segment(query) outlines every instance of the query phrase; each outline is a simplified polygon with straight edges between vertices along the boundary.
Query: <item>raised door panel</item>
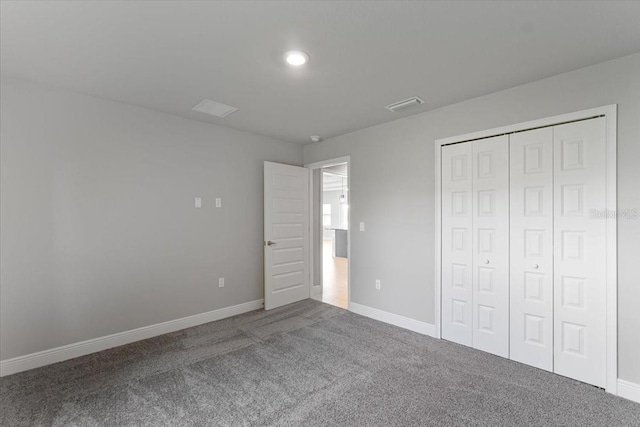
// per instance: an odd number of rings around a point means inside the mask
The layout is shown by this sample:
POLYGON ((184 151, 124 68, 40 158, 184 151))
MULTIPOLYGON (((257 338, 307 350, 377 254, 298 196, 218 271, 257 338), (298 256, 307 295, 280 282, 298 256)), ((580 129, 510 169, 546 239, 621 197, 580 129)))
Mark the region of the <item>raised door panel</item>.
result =
POLYGON ((601 387, 605 387, 606 371, 606 223, 598 213, 606 211, 606 138, 604 118, 596 118, 554 127, 554 212, 554 284, 554 372, 601 387))
POLYGON ((509 348, 509 163, 509 148, 507 135, 473 141, 473 237, 473 347, 485 351, 508 358, 509 348))
POLYGON ((472 345, 472 232, 472 150, 470 142, 442 147, 442 175, 441 179, 442 185, 442 307, 442 338, 469 346, 472 345))
POLYGON ((549 371, 553 371, 553 132, 551 128, 544 128, 512 134, 510 138, 510 282, 510 358, 517 361, 549 371))

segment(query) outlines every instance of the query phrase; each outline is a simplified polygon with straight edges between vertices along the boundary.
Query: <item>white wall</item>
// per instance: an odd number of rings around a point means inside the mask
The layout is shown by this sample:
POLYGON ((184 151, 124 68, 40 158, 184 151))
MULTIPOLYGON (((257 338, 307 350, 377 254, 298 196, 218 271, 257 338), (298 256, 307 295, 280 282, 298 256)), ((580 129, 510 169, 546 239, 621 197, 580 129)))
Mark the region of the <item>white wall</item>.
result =
MULTIPOLYGON (((640 209, 640 53, 492 94, 407 118, 358 131, 304 147, 304 163, 351 155, 350 200, 352 224, 366 223, 366 232, 353 231, 351 235, 351 298, 354 302, 421 321, 434 323, 434 143, 436 139, 612 104, 618 104, 618 209, 640 209), (382 290, 375 291, 374 279, 382 279, 382 290)), ((619 224, 619 376, 631 382, 640 383, 640 219, 621 218, 619 224)), ((428 101, 429 94, 420 94, 428 101)))
POLYGON ((3 78, 1 86, 1 221, 0 360, 263 298, 263 160, 301 165, 302 147, 255 135, 39 85, 3 78), (194 209, 195 196, 203 197, 203 208, 194 209), (214 197, 222 197, 222 208, 214 208, 214 197), (217 278, 226 277, 225 288, 218 288, 217 278))

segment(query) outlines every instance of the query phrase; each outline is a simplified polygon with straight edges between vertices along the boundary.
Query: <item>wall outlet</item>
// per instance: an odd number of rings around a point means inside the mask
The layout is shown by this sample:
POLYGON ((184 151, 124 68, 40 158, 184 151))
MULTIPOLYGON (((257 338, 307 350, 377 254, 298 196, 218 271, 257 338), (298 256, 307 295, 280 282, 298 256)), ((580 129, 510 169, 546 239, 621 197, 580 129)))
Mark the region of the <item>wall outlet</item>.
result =
POLYGON ((202 206, 202 198, 198 197, 196 197, 195 200, 195 208, 201 208, 202 206))
POLYGON ((220 277, 222 278, 219 278, 218 284, 220 288, 223 288, 225 285, 225 281, 224 277, 220 277))
POLYGON ((376 290, 380 290, 381 288, 381 281, 378 279, 376 279, 375 282, 375 286, 376 290))
POLYGON ((218 208, 222 207, 221 206, 221 198, 216 198, 215 201, 215 206, 218 208))
POLYGON ((365 224, 364 222, 360 222, 359 225, 359 230, 361 231, 365 231, 365 224))

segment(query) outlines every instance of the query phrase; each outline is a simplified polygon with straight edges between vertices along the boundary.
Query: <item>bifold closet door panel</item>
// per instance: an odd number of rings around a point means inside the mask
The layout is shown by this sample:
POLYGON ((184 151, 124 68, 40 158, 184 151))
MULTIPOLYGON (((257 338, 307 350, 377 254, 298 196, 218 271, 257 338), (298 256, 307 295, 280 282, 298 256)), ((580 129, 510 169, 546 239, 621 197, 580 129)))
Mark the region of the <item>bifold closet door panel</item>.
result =
POLYGON ((507 135, 473 141, 473 317, 474 321, 473 336, 473 347, 485 351, 504 357, 509 357, 509 140, 507 135))
POLYGON ((601 215, 606 210, 606 132, 605 117, 554 126, 554 359, 554 372, 601 387, 605 387, 606 369, 606 222, 601 215))
POLYGON ((510 139, 510 335, 510 358, 517 361, 549 371, 553 371, 553 129, 550 127, 511 134, 510 139))
POLYGON ((441 165, 442 175, 441 183, 442 245, 442 298, 441 303, 442 335, 444 339, 471 346, 472 342, 472 214, 472 143, 462 143, 442 147, 441 165))

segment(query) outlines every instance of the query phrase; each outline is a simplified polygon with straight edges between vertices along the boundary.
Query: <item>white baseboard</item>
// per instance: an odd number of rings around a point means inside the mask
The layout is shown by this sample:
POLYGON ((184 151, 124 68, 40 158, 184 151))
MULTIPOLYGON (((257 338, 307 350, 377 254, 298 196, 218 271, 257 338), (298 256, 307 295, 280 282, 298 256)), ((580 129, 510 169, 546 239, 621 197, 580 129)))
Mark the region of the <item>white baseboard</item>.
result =
POLYGON ((350 301, 349 304, 349 310, 355 313, 377 320, 387 323, 432 337, 436 337, 435 325, 387 312, 350 301))
MULTIPOLYGON (((263 307, 263 299, 237 305, 161 323, 67 345, 5 360, 0 361, 0 377, 60 362, 115 347, 192 327, 259 309, 263 307)), ((391 313, 349 301, 349 310, 354 313, 432 337, 436 337, 435 325, 391 313)), ((617 395, 624 398, 640 403, 640 385, 618 378, 617 385, 617 395)))
POLYGON ((160 335, 173 332, 255 310, 263 308, 263 299, 253 301, 165 322, 80 342, 9 359, 0 361, 0 377, 60 362, 111 348, 154 337, 160 335))
POLYGON ((640 403, 640 384, 636 384, 622 379, 618 379, 617 386, 617 392, 618 396, 640 403))

